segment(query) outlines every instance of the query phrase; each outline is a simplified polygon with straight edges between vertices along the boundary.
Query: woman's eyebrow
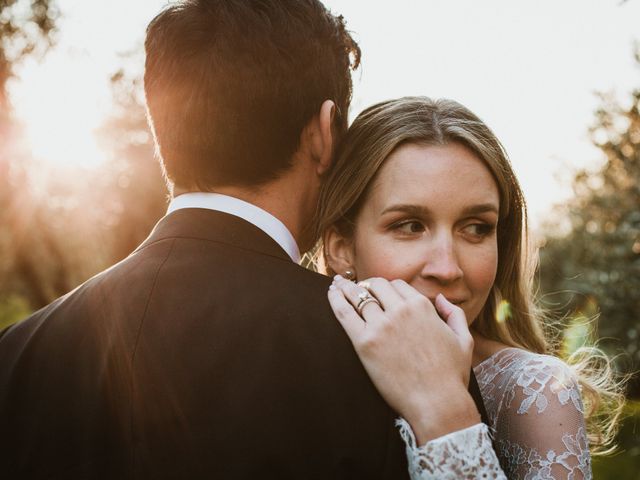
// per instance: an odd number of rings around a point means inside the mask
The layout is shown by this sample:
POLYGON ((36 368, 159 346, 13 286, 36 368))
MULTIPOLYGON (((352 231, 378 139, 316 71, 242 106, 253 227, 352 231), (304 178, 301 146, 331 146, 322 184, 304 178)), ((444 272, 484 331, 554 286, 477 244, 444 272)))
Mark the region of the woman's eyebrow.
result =
POLYGON ((431 214, 431 211, 427 207, 419 205, 405 204, 395 204, 397 205, 392 205, 384 209, 381 213, 381 215, 391 212, 399 212, 406 213, 411 215, 420 216, 427 216, 431 214))
POLYGON ((463 212, 464 215, 472 215, 485 213, 490 212, 494 213, 498 216, 499 212, 498 206, 492 203, 487 203, 481 204, 471 206, 464 209, 463 212))
MULTIPOLYGON (((400 212, 416 216, 429 216, 433 212, 427 207, 422 205, 402 204, 396 204, 386 207, 381 213, 381 215, 391 212, 400 212)), ((462 211, 462 215, 474 215, 491 212, 497 215, 499 214, 498 206, 492 203, 485 203, 483 204, 473 205, 466 208, 462 211)))

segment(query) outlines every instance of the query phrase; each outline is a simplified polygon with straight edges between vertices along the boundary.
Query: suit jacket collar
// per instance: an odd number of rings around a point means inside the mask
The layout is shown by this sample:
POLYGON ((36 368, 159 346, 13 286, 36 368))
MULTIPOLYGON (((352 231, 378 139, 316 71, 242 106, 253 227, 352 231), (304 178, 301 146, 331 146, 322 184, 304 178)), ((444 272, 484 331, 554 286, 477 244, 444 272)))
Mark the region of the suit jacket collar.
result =
POLYGON ((251 203, 236 197, 212 192, 189 192, 178 195, 170 201, 167 214, 182 208, 207 208, 240 217, 258 227, 274 239, 287 252, 294 262, 299 263, 300 259, 300 254, 297 243, 287 226, 278 218, 269 212, 251 203))
POLYGON ((156 225, 147 239, 138 247, 137 251, 151 244, 165 239, 178 238, 188 238, 228 244, 243 249, 248 250, 282 259, 291 262, 291 258, 276 241, 256 226, 241 218, 230 214, 203 208, 186 208, 178 210, 163 217, 156 225))

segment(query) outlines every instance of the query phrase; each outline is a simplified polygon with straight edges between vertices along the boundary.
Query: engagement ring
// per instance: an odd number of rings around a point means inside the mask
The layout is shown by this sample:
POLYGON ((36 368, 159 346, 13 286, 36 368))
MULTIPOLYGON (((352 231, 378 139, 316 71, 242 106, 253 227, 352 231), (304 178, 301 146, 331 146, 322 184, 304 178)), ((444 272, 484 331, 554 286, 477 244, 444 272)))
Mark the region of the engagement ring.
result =
POLYGON ((380 302, 373 296, 371 294, 368 290, 364 290, 358 294, 359 301, 356 307, 356 309, 361 317, 362 316, 362 312, 365 305, 369 303, 375 302, 380 307, 380 302))

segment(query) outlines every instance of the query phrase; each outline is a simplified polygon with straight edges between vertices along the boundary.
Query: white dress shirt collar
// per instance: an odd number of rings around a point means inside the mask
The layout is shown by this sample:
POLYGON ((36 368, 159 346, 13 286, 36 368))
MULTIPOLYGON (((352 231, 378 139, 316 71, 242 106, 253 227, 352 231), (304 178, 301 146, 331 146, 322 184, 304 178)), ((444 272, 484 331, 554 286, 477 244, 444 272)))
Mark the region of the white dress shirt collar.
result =
POLYGON ((179 195, 172 199, 167 210, 167 215, 179 209, 190 208, 203 208, 222 212, 239 217, 251 223, 264 232, 280 245, 283 250, 288 254, 295 263, 300 263, 300 251, 292 234, 282 222, 266 211, 252 204, 231 196, 221 194, 204 192, 192 192, 179 195))

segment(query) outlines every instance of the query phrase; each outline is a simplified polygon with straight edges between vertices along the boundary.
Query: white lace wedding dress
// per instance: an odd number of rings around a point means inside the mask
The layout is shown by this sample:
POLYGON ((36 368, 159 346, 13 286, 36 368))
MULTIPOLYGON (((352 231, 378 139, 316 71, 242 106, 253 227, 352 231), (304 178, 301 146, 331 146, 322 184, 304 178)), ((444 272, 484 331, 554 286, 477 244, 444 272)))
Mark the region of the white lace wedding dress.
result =
POLYGON ((492 448, 488 426, 481 424, 438 438, 418 447, 410 427, 403 419, 399 419, 400 432, 406 445, 411 479, 502 479, 549 480, 564 479, 592 479, 589 452, 579 386, 567 365, 555 357, 536 354, 516 348, 507 348, 496 353, 474 368, 489 418, 491 434, 495 442, 496 452, 492 448))

